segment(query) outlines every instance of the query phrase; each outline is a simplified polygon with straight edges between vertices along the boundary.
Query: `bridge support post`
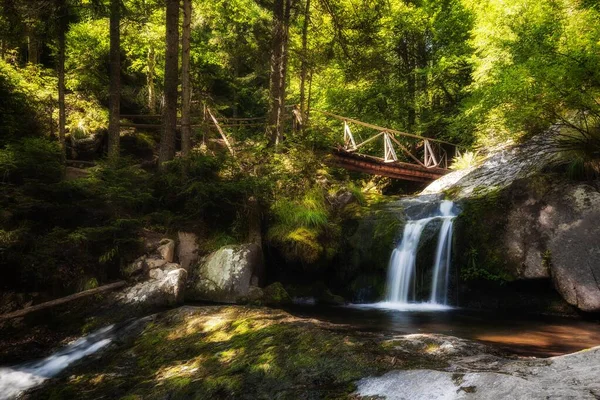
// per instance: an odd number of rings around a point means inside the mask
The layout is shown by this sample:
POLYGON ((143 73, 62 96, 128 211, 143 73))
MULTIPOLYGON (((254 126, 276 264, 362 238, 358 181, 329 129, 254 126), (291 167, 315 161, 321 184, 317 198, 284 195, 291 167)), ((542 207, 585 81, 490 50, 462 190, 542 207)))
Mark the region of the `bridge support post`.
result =
POLYGON ((390 138, 390 134, 387 132, 383 132, 384 144, 384 160, 386 163, 399 161, 398 160, 398 159, 390 138))

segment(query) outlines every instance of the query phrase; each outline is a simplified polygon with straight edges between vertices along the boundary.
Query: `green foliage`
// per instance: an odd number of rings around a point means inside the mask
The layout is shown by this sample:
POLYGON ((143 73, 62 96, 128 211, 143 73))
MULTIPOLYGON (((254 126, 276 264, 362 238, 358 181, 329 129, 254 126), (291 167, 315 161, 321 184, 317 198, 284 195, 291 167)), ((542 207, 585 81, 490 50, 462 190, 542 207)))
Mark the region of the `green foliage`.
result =
POLYGON ((0 267, 5 277, 2 284, 32 290, 48 290, 57 293, 67 293, 79 287, 81 276, 90 276, 100 280, 117 277, 119 264, 137 253, 139 246, 138 231, 144 224, 143 213, 149 211, 153 204, 152 189, 146 172, 125 164, 97 167, 89 177, 71 181, 61 181, 62 166, 56 144, 37 138, 25 138, 20 146, 26 149, 30 146, 36 150, 28 153, 27 157, 37 157, 37 163, 28 158, 25 164, 29 169, 16 169, 23 181, 21 185, 4 185, 0 200, 0 207, 4 214, 0 222, 2 241, 0 245, 0 267), (50 161, 44 164, 45 153, 38 153, 49 149, 51 154, 50 161))
POLYGON ((600 15, 597 9, 585 6, 576 0, 554 1, 512 0, 507 2, 487 1, 467 1, 476 18, 476 23, 471 44, 475 47, 473 82, 471 95, 461 119, 475 129, 480 144, 487 145, 541 131, 557 121, 571 123, 574 114, 585 113, 596 117, 600 110, 596 100, 600 90, 599 71, 597 67, 600 60, 598 51, 600 32, 597 22, 600 15))
MULTIPOLYGON (((207 228, 219 231, 224 228, 233 226, 236 221, 239 212, 243 210, 249 197, 255 193, 259 184, 256 179, 245 174, 230 160, 198 154, 193 154, 187 158, 178 158, 166 164, 163 169, 156 177, 154 183, 155 196, 159 202, 159 208, 173 211, 174 219, 170 222, 179 229, 186 225, 190 228, 194 228, 193 224, 200 224, 207 228)), ((240 234, 246 234, 240 226, 240 234)))
POLYGON ((29 137, 22 140, 9 143, 4 148, 0 148, 0 183, 22 183, 25 181, 58 182, 61 178, 64 170, 61 151, 57 143, 44 138, 34 137, 29 137))
POLYGON ((559 151, 557 159, 557 164, 564 167, 568 176, 572 179, 588 180, 592 180, 600 177, 600 125, 596 123, 587 129, 582 129, 564 128, 557 139, 557 147, 559 151))
POLYGON ((451 164, 449 168, 453 170, 462 170, 467 169, 473 167, 477 165, 482 161, 482 157, 476 152, 469 151, 465 151, 459 156, 454 157, 451 164))
POLYGON ((54 99, 52 85, 57 82, 48 73, 35 66, 27 66, 23 68, 16 67, 1 59, 0 61, 0 147, 7 142, 23 136, 39 134, 42 128, 49 130, 47 123, 49 111, 54 99))
POLYGON ((308 191, 301 200, 281 199, 273 204, 271 211, 274 217, 274 223, 270 226, 268 234, 269 240, 281 245, 285 256, 291 260, 297 260, 307 263, 314 263, 323 255, 325 248, 322 244, 324 238, 331 230, 328 211, 324 194, 321 189, 316 188, 308 191))

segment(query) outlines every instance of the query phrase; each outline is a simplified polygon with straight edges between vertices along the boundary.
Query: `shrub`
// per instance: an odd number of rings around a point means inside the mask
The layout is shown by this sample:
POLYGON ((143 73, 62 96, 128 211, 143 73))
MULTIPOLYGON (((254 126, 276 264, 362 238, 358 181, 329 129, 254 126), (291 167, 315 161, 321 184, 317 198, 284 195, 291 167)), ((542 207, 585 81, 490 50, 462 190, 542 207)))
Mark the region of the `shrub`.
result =
POLYGON ((467 169, 473 167, 477 165, 482 161, 482 157, 476 152, 467 151, 459 155, 454 157, 451 165, 449 168, 452 170, 462 170, 467 169))
POLYGON ((584 179, 591 180, 600 177, 600 126, 586 129, 564 128, 558 136, 556 140, 556 146, 558 150, 557 162, 560 166, 564 166, 567 174, 573 179, 584 179))
POLYGON ((4 149, 0 149, 0 181, 18 184, 28 180, 32 180, 49 183, 57 182, 61 179, 64 168, 62 162, 62 153, 59 145, 55 142, 44 138, 36 137, 29 137, 19 140, 6 145, 4 149))
POLYGON ((269 230, 268 235, 269 240, 279 245, 287 259, 307 263, 315 263, 323 254, 326 248, 321 244, 325 242, 323 237, 330 227, 329 215, 324 194, 321 189, 312 189, 299 200, 293 200, 286 198, 281 199, 275 202, 271 209, 274 221, 269 230))

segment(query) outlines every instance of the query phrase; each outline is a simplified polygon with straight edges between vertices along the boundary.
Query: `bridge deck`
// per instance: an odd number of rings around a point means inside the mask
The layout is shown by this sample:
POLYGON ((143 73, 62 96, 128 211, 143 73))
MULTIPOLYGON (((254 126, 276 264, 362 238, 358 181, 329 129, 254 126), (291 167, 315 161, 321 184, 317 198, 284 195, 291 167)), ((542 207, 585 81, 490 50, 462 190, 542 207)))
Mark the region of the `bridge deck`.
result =
POLYGON ((396 179, 420 182, 430 182, 439 178, 448 173, 449 170, 441 168, 427 168, 420 165, 401 162, 386 162, 381 158, 350 152, 336 147, 327 161, 332 165, 355 171, 384 176, 396 179))

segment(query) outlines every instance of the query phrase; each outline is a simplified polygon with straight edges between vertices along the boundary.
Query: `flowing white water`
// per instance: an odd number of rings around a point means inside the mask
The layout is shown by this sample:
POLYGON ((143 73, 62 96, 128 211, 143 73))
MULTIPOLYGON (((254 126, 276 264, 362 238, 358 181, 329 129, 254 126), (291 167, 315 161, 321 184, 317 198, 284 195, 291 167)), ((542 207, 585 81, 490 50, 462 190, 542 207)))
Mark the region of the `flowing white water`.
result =
POLYGON ((34 362, 19 365, 11 367, 0 367, 0 399, 3 400, 13 399, 23 392, 40 384, 50 378, 54 377, 74 362, 94 353, 100 349, 108 345, 112 340, 114 325, 106 327, 77 340, 63 349, 44 359, 34 362))
POLYGON ((431 290, 428 304, 435 306, 430 309, 436 309, 435 305, 444 306, 448 304, 448 290, 451 256, 453 221, 456 216, 453 212, 454 204, 450 201, 442 201, 439 208, 434 215, 430 215, 425 218, 409 221, 405 224, 402 240, 392 252, 389 262, 386 301, 380 305, 385 308, 404 309, 413 309, 416 298, 416 263, 419 244, 422 233, 428 223, 435 219, 442 219, 442 224, 438 236, 438 242, 432 272, 432 279, 431 290))
POLYGON ((451 260, 451 252, 452 242, 453 224, 455 216, 452 213, 453 203, 450 201, 443 201, 440 206, 441 217, 444 219, 439 233, 434 265, 433 272, 431 291, 430 303, 447 305, 448 301, 448 291, 449 275, 451 260))
POLYGON ((388 290, 386 300, 393 303, 407 303, 410 297, 411 302, 415 300, 415 287, 416 257, 421 235, 425 226, 434 218, 427 218, 414 221, 408 221, 405 226, 402 240, 398 246, 393 250, 390 259, 388 270, 388 290))

